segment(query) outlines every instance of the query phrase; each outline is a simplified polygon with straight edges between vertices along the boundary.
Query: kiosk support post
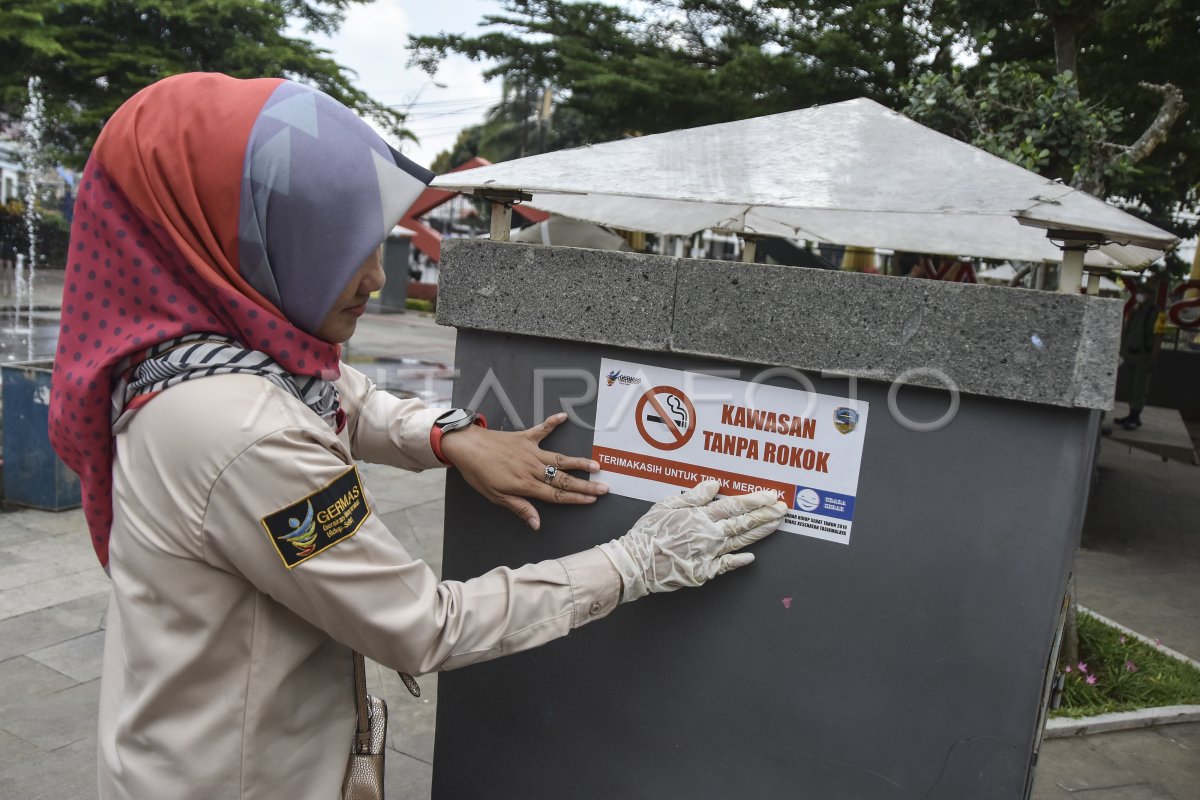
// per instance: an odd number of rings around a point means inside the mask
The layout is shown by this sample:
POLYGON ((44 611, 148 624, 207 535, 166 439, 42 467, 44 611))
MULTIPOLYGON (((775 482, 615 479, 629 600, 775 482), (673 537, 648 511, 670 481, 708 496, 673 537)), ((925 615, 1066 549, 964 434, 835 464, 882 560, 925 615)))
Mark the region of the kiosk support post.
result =
POLYGON ((490 235, 491 241, 504 242, 509 241, 512 222, 512 204, 493 200, 491 204, 491 214, 490 235))
POLYGON ((1079 294, 1083 278, 1085 247, 1078 246, 1073 242, 1067 242, 1064 249, 1058 289, 1059 293, 1079 294))
POLYGON ((532 200, 532 195, 519 189, 501 189, 488 188, 484 189, 476 189, 474 195, 490 201, 491 212, 490 239, 496 242, 509 242, 512 223, 512 207, 514 203, 532 200))
POLYGON ((753 264, 756 260, 757 238, 749 235, 742 235, 743 247, 741 259, 742 263, 748 263, 753 264))

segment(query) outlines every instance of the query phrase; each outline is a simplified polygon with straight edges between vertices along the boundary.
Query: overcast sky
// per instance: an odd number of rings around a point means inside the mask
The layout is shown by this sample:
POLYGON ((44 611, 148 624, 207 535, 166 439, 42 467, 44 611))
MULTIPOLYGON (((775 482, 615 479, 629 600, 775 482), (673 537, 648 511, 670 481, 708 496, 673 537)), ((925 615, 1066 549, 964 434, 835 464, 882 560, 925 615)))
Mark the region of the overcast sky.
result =
POLYGON ((339 33, 333 37, 310 37, 320 46, 330 49, 335 60, 358 73, 357 86, 382 102, 402 108, 410 107, 408 127, 420 138, 420 144, 405 143, 403 153, 426 167, 440 151, 450 148, 461 128, 480 122, 486 110, 499 100, 500 81, 485 83, 481 75, 484 66, 456 56, 447 58, 432 78, 420 70, 406 67, 408 36, 443 32, 475 34, 483 15, 500 11, 500 0, 376 0, 372 4, 352 6, 339 33))

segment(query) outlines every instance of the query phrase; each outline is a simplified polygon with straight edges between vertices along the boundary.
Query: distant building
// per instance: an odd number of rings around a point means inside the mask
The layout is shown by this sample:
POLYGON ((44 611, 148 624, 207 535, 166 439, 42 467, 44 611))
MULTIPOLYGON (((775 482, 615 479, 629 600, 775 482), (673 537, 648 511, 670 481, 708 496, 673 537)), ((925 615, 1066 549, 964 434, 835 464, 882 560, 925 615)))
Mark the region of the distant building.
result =
MULTIPOLYGON (((0 204, 5 204, 13 200, 23 200, 24 188, 24 167, 22 159, 25 146, 22 142, 7 138, 0 137, 0 204)), ((40 175, 41 194, 44 203, 53 209, 58 209, 67 193, 68 186, 63 173, 51 166, 47 166, 40 175)))
POLYGON ((20 146, 17 142, 0 139, 0 204, 4 204, 13 199, 19 198, 20 176, 22 172, 22 166, 20 162, 20 146))

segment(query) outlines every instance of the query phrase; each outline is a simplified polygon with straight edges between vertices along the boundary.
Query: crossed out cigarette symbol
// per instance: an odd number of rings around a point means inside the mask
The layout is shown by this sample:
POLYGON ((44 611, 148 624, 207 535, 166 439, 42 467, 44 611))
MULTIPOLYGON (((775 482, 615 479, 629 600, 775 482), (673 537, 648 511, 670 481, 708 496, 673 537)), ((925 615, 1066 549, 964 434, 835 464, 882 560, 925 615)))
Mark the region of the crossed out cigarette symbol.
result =
POLYGON ((635 420, 639 432, 646 442, 657 449, 674 450, 683 446, 690 440, 697 426, 695 420, 695 409, 688 397, 680 390, 667 385, 652 387, 640 397, 635 408, 635 420))

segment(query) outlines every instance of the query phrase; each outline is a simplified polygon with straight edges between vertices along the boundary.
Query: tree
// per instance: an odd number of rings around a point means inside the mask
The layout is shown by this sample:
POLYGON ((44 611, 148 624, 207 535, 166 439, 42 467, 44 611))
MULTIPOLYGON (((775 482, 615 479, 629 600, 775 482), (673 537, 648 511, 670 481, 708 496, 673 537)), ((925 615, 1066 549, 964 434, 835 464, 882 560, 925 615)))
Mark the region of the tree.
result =
POLYGON ((995 64, 969 73, 957 69, 947 75, 930 73, 920 76, 908 87, 906 114, 921 123, 1000 156, 1031 171, 1101 194, 1105 185, 1124 176, 1134 168, 1131 159, 1111 158, 1111 143, 1124 126, 1124 115, 1118 110, 1087 102, 1081 97, 1074 76, 1068 72, 1047 77, 1025 65, 995 64))
MULTIPOLYGON (((496 63, 484 74, 518 86, 551 87, 554 100, 553 136, 546 145, 562 147, 746 118, 866 95, 895 108, 902 100, 900 87, 928 61, 948 63, 951 30, 935 21, 933 1, 869 0, 855 4, 783 0, 746 6, 738 0, 653 0, 644 19, 605 3, 556 0, 506 0, 504 13, 486 16, 480 24, 489 30, 477 36, 447 33, 412 38, 410 63, 432 71, 449 52, 496 63)), ((479 153, 496 160, 517 155, 510 153, 479 153)))
MULTIPOLYGON (((412 37, 410 65, 420 66, 432 74, 447 53, 460 53, 476 61, 493 60, 499 63, 485 71, 485 78, 504 80, 503 99, 473 138, 481 149, 475 153, 498 161, 530 152, 528 133, 537 103, 530 97, 531 91, 540 94, 548 88, 557 102, 556 114, 572 97, 581 102, 594 95, 593 81, 612 76, 600 76, 596 66, 603 63, 626 66, 656 54, 636 27, 636 19, 621 9, 594 2, 572 3, 561 0, 509 0, 504 7, 504 14, 485 16, 481 26, 502 28, 476 37, 445 33, 435 36, 412 37)), ((621 134, 623 122, 631 116, 628 111, 615 116, 596 117, 590 134, 604 140, 621 134)), ((551 143, 550 148, 569 146, 583 142, 567 140, 551 143)))
POLYGON ((1123 3, 1106 3, 1106 13, 1098 20, 1094 36, 1085 41, 1079 57, 1080 90, 1090 97, 1101 98, 1126 114, 1125 131, 1145 133, 1134 141, 1135 171, 1109 188, 1115 194, 1146 210, 1149 220, 1185 237, 1197 234, 1197 224, 1182 225, 1175 212, 1187 208, 1194 210, 1200 203, 1200 48, 1196 48, 1196 37, 1200 30, 1200 19, 1194 2, 1187 0, 1128 0, 1123 3), (1178 95, 1158 87, 1176 86, 1178 95), (1177 120, 1168 126, 1167 121, 1177 111, 1177 120))
POLYGON ((1036 170, 1103 197, 1118 197, 1130 210, 1185 238, 1197 231, 1177 214, 1200 203, 1200 50, 1196 49, 1197 18, 1194 5, 1181 0, 1131 0, 1097 3, 1090 0, 1020 0, 1002 5, 984 0, 950 0, 951 11, 963 21, 961 46, 978 56, 978 64, 954 74, 919 77, 910 87, 908 112, 918 120, 1036 170))
MULTIPOLYGON (((505 79, 512 86, 551 87, 555 103, 548 149, 745 118, 866 96, 1048 176, 1064 180, 1100 196, 1119 197, 1130 210, 1184 237, 1194 231, 1175 214, 1200 202, 1200 60, 1193 0, 1015 0, 1009 4, 982 0, 764 0, 748 5, 739 0, 651 0, 645 20, 605 3, 556 0, 506 0, 503 13, 484 17, 480 35, 445 34, 411 39, 411 63, 432 70, 448 52, 495 62, 485 75, 505 79)), ((514 145, 488 123, 474 139, 491 161, 537 151, 514 145)), ((528 131, 530 103, 511 105, 502 117, 528 131)))
POLYGON ((140 0, 10 0, 0 7, 0 116, 18 120, 27 101, 27 77, 39 76, 45 94, 48 145, 61 162, 81 166, 104 122, 127 97, 160 78, 186 71, 220 71, 239 77, 279 76, 298 80, 326 92, 398 136, 412 138, 403 127, 403 114, 370 98, 352 85, 350 73, 327 56, 328 52, 307 41, 284 34, 289 21, 301 21, 309 32, 335 32, 350 4, 370 0, 140 0))

